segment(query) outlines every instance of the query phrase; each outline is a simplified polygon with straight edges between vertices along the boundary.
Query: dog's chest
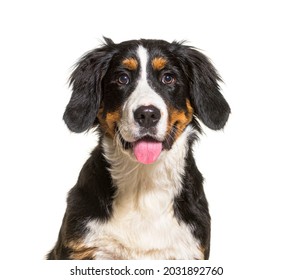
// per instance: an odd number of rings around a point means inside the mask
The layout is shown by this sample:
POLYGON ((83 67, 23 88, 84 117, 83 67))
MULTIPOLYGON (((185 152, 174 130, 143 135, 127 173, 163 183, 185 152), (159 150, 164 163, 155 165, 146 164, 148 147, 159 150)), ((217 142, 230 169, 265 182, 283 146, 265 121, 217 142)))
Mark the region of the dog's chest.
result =
POLYGON ((124 179, 116 177, 116 182, 119 186, 118 192, 114 200, 113 207, 113 215, 111 219, 104 223, 95 220, 90 221, 87 226, 89 230, 85 240, 88 246, 97 248, 96 253, 96 259, 201 259, 203 258, 199 242, 192 236, 190 228, 182 222, 179 223, 174 215, 173 206, 174 196, 178 192, 181 185, 179 177, 177 178, 167 172, 162 173, 159 169, 141 170, 137 169, 132 176, 125 176, 124 179))

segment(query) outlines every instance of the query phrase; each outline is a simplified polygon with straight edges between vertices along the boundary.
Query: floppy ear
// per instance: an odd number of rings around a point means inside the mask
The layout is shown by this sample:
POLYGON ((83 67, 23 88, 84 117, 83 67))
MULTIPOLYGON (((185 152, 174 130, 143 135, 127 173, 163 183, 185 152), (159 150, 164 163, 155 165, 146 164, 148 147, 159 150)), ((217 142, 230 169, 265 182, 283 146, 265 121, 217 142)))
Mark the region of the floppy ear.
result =
MULTIPOLYGON (((74 132, 80 133, 92 127, 96 119, 102 96, 102 87, 101 82, 108 68, 109 63, 112 56, 111 50, 108 45, 105 45, 86 54, 79 60, 69 80, 72 87, 72 95, 64 113, 63 118, 69 129, 74 132)), ((114 43, 110 39, 104 38, 107 44, 114 43)))
POLYGON ((216 130, 223 128, 230 114, 230 108, 220 91, 218 83, 221 79, 216 70, 207 57, 195 49, 187 46, 184 51, 186 65, 188 65, 188 75, 192 85, 190 91, 191 98, 195 112, 195 113, 204 124, 211 129, 216 130))

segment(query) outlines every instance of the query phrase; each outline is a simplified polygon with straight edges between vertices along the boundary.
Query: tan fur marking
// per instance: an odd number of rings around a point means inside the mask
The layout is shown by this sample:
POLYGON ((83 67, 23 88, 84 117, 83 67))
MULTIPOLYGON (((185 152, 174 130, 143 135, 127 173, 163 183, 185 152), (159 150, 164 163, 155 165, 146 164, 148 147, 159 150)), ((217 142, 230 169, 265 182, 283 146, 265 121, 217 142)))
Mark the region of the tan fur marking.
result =
POLYGON ((175 132, 174 140, 176 140, 182 133, 187 125, 192 121, 193 115, 193 109, 188 99, 186 99, 187 112, 177 110, 173 108, 169 110, 169 117, 168 128, 168 132, 169 134, 174 125, 177 129, 176 134, 175 132))
POLYGON ((134 58, 127 58, 123 60, 122 63, 125 68, 129 70, 136 70, 138 67, 138 61, 134 58))
POLYGON ((166 65, 167 63, 167 59, 166 59, 162 57, 157 57, 152 60, 152 65, 153 69, 159 71, 163 69, 166 65))
POLYGON ((198 246, 198 248, 201 253, 201 258, 195 258, 195 260, 204 260, 205 250, 206 249, 202 246, 198 246))
POLYGON ((78 241, 70 241, 69 243, 68 241, 67 247, 73 252, 70 254, 70 258, 74 260, 92 260, 95 258, 96 248, 94 247, 86 247, 82 242, 78 241))
POLYGON ((101 129, 108 135, 114 138, 115 134, 115 127, 116 123, 120 120, 121 116, 120 111, 108 112, 106 115, 106 117, 103 117, 103 106, 99 111, 97 116, 100 124, 101 129))

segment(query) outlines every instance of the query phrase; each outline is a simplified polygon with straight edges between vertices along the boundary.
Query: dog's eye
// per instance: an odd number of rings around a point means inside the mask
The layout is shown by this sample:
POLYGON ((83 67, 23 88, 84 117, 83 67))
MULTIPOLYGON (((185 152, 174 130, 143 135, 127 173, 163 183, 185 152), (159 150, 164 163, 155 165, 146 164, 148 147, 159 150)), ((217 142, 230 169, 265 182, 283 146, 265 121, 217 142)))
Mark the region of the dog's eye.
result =
POLYGON ((129 84, 130 80, 129 76, 127 74, 123 74, 119 76, 117 80, 120 85, 125 85, 129 84))
POLYGON ((171 74, 167 73, 163 75, 161 80, 163 84, 170 85, 170 84, 174 84, 175 82, 175 77, 171 74))

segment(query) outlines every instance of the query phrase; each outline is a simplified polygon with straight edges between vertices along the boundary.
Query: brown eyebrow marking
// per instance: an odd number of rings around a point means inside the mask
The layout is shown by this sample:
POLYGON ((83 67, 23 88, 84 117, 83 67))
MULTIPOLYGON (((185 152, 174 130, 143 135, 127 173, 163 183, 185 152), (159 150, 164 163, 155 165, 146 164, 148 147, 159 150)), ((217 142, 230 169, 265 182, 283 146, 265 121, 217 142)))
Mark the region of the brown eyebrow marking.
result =
POLYGON ((122 65, 129 70, 136 70, 138 67, 138 61, 134 58, 127 58, 122 61, 122 65))
POLYGON ((162 57, 157 57, 153 59, 152 62, 152 66, 154 70, 158 70, 158 71, 163 69, 166 65, 167 63, 167 59, 166 59, 162 57))

